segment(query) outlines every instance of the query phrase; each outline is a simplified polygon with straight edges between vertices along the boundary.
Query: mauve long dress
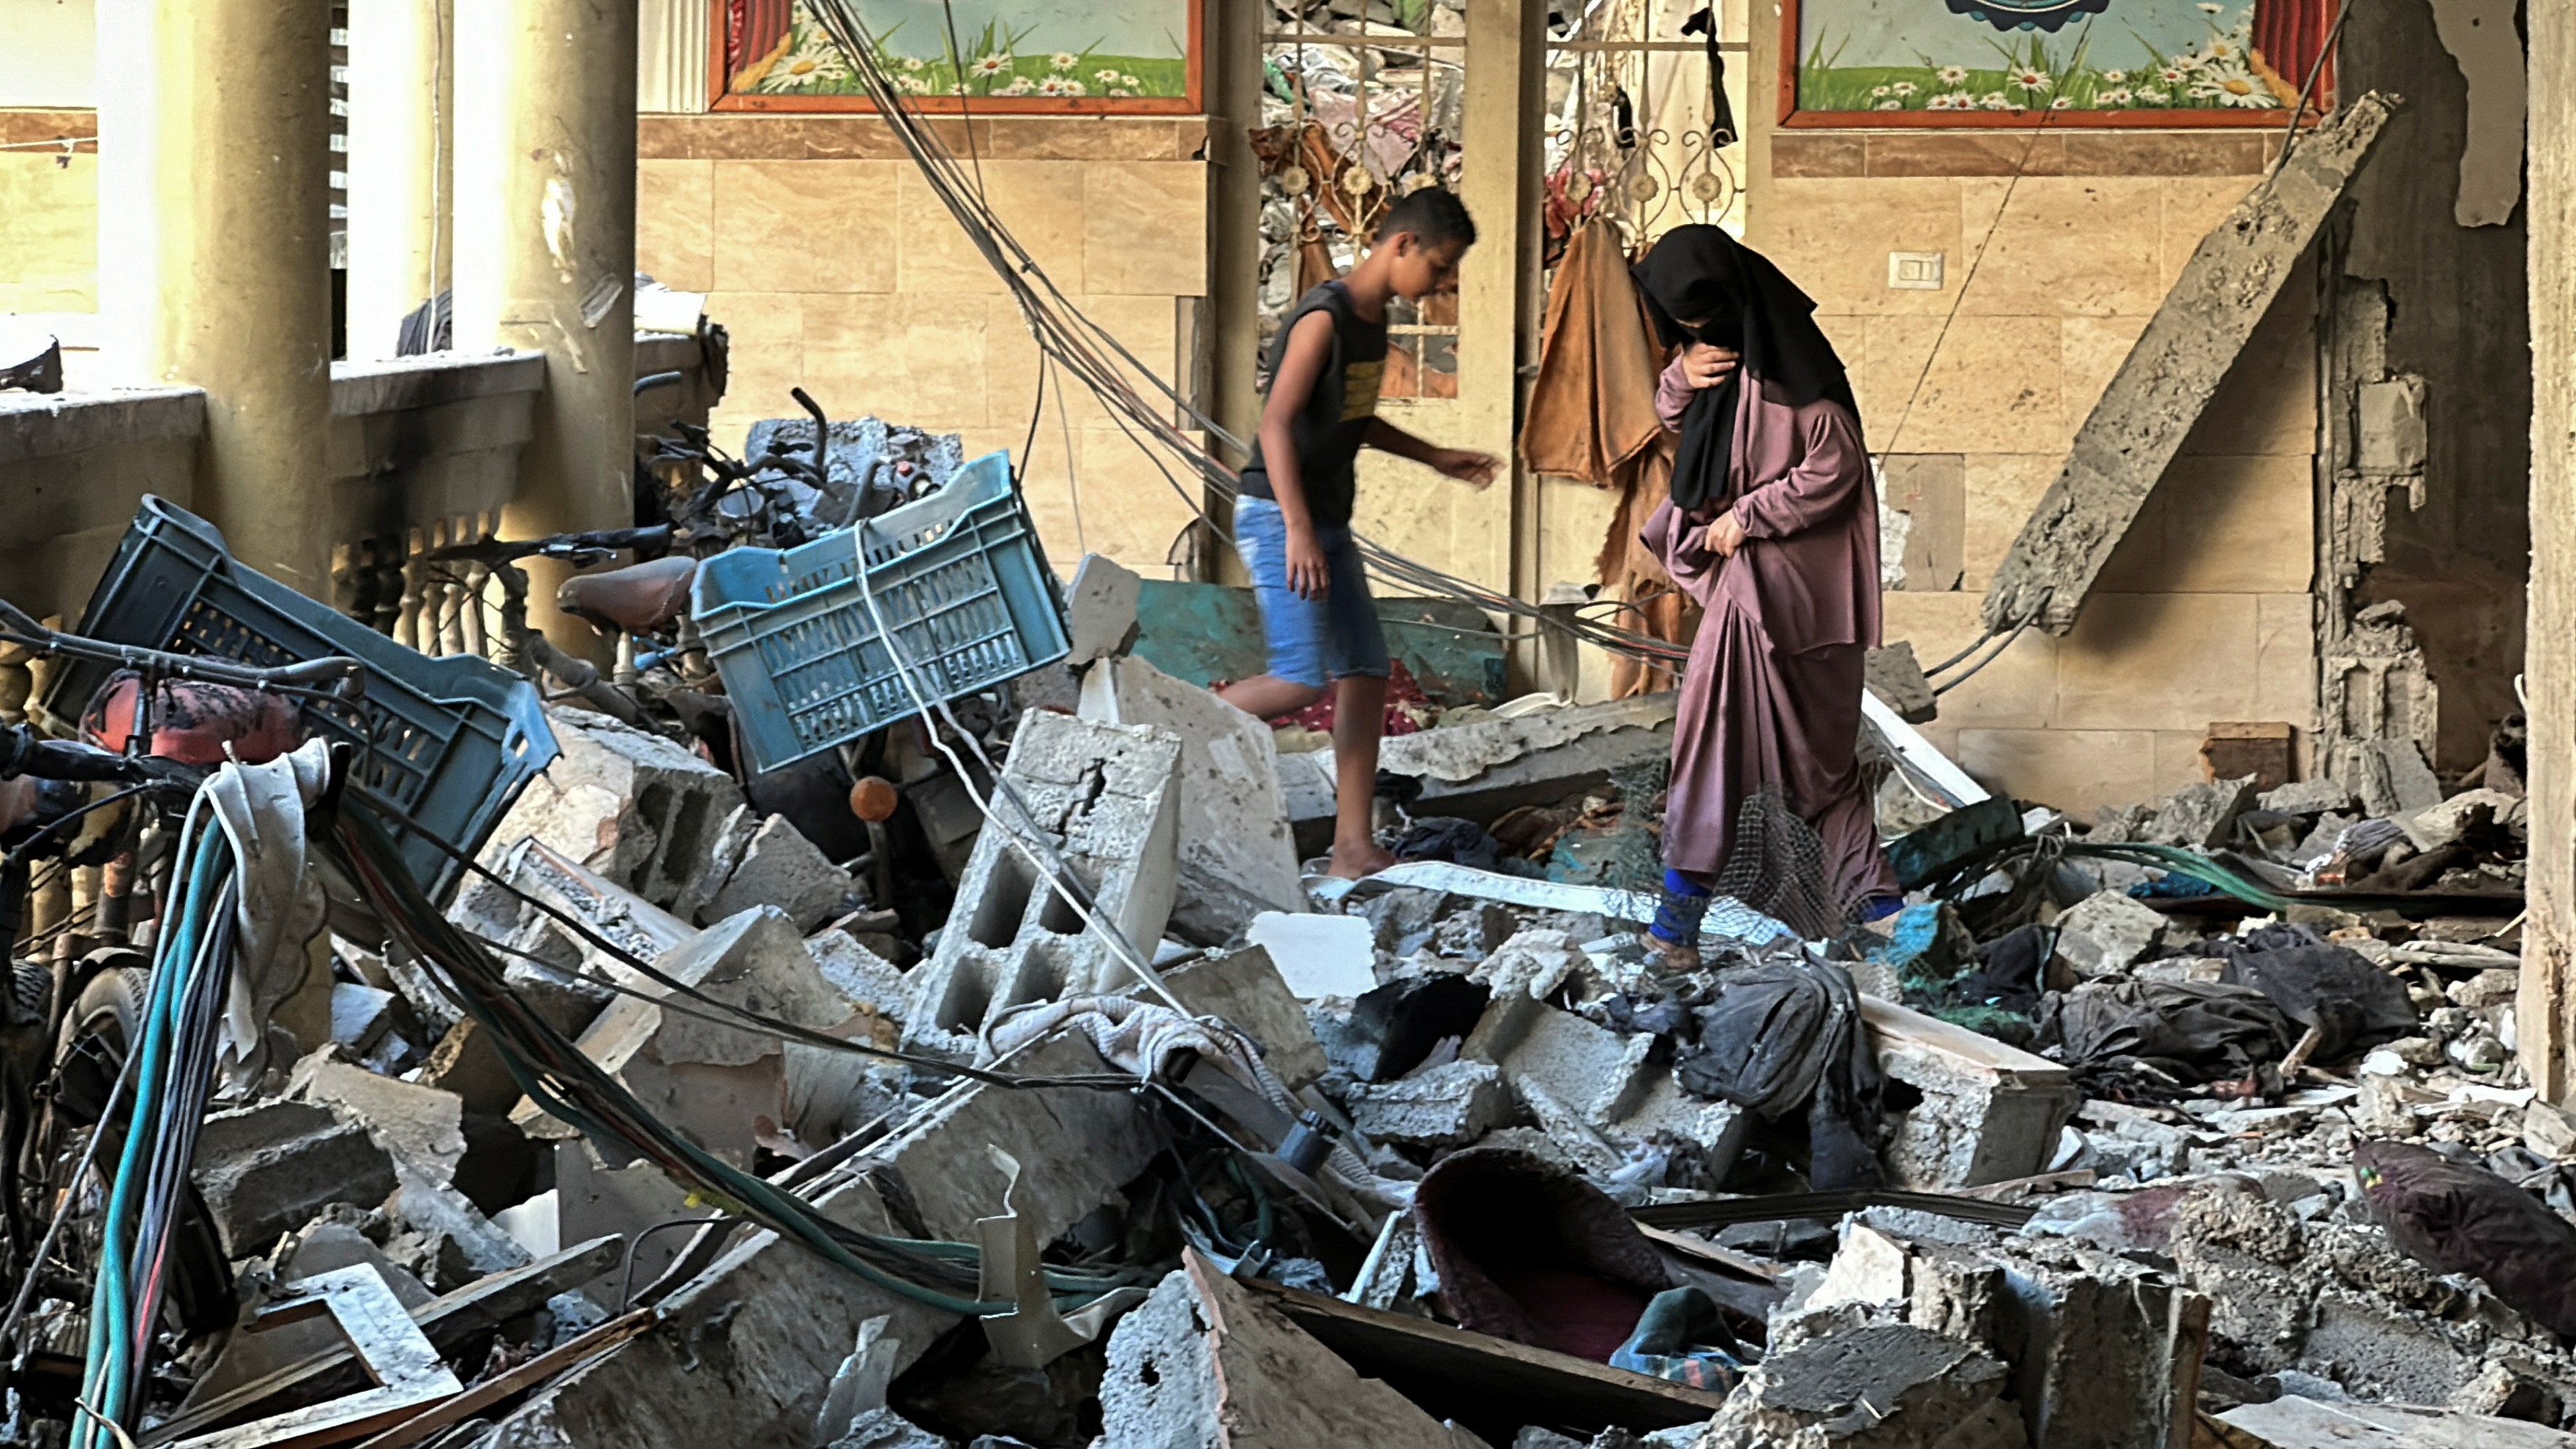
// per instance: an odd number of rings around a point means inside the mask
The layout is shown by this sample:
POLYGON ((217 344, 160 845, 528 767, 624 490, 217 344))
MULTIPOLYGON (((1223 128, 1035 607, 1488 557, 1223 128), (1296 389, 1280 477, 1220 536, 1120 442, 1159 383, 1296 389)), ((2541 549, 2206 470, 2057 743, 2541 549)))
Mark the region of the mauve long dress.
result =
MULTIPOLYGON (((1705 612, 1685 668, 1676 722, 1663 843, 1665 865, 1706 879, 1724 866, 1741 803, 1764 786, 1779 787, 1786 803, 1818 832, 1837 892, 1848 905, 1899 890, 1878 838, 1856 758, 1865 652, 1880 643, 1879 536, 1875 490, 1854 417, 1830 399, 1794 406, 1765 396, 1757 378, 1746 377, 1735 420, 1730 475, 1723 503, 1743 526, 1747 539, 1730 560, 1707 551, 1704 525, 1694 524, 1667 500, 1648 518, 1640 540, 1705 612)), ((1692 393, 1676 358, 1658 380, 1658 414, 1674 429, 1692 393)))

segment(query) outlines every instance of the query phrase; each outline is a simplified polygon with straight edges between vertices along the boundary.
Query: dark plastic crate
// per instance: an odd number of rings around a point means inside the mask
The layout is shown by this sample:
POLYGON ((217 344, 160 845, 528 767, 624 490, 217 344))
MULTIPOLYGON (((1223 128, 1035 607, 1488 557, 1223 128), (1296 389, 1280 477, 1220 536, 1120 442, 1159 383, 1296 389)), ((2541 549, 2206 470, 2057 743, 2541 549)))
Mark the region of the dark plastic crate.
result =
MULTIPOLYGON (((532 682, 477 657, 427 657, 237 562, 215 526, 155 496, 147 495, 74 632, 107 641, 272 667, 334 655, 356 658, 368 667, 363 696, 353 702, 304 700, 304 718, 316 732, 357 748, 354 778, 393 801, 428 833, 469 854, 479 849, 523 787, 559 753, 532 682)), ((72 724, 115 669, 106 663, 65 660, 41 705, 55 720, 72 724)), ((440 895, 462 869, 433 846, 406 833, 399 836, 405 861, 423 888, 440 895)))
POLYGON ((858 538, 865 537, 868 585, 921 691, 933 703, 987 689, 1066 656, 1069 639, 1054 578, 1010 476, 1007 455, 998 452, 969 463, 941 492, 789 550, 739 548, 703 561, 694 582, 693 613, 756 767, 768 771, 857 738, 919 711, 869 613, 857 576, 858 538))

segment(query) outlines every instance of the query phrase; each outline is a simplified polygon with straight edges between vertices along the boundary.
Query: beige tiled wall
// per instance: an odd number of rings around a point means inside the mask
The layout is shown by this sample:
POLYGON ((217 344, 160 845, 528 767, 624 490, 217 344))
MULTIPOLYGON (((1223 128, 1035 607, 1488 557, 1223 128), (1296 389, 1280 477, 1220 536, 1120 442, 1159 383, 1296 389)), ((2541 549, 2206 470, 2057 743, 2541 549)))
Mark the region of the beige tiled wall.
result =
MULTIPOLYGON (((1978 636, 1981 595, 2033 506, 2059 473, 2068 445, 2200 239, 2249 187, 2266 151, 2259 138, 2051 137, 2035 157, 2024 137, 1777 137, 1773 174, 1755 199, 1751 236, 1819 301, 1819 318, 1852 367, 1872 451, 1960 459, 1959 584, 1914 582, 1885 596, 1888 638, 1910 640, 1926 663, 1947 657, 1978 636), (1945 252, 1943 290, 1889 290, 1888 251, 1945 252), (2028 156, 2037 174, 2009 175, 2028 156)), ((2305 735, 2314 709, 2312 454, 2315 443, 2313 280, 2295 275, 2101 578, 2076 628, 2062 640, 2033 631, 1943 700, 1929 736, 1987 784, 2070 810, 2143 800, 2202 777, 2196 748, 2213 720, 2288 720, 2305 735)))
MULTIPOLYGON (((1184 501, 1087 393, 1049 381, 1033 449, 1028 446, 1042 363, 1014 300, 881 126, 863 117, 650 117, 640 143, 638 266, 673 287, 710 292, 709 314, 731 334, 732 383, 713 419, 719 441, 735 447, 752 420, 796 414, 787 389, 802 385, 835 417, 873 413, 890 421, 963 433, 970 457, 1001 448, 1026 461, 1030 505, 1050 554, 1065 568, 1084 550, 1106 553, 1154 577, 1191 516, 1184 501)), ((1194 121, 1051 119, 978 122, 974 145, 987 198, 1004 225, 1069 299, 1163 377, 1186 376, 1182 312, 1206 292, 1208 177, 1194 121)))

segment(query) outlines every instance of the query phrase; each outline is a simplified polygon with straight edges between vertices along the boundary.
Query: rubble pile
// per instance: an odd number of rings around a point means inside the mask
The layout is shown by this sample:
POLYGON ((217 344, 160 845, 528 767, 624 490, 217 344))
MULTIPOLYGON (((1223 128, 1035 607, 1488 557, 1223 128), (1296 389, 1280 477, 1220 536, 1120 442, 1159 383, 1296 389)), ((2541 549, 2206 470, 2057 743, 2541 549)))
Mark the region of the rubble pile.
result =
MULTIPOLYGON (((1894 715, 1871 726, 1903 909, 1812 941, 1743 899, 1714 901, 1695 954, 1650 943, 1672 697, 1424 708, 1385 752, 1379 833, 1402 863, 1355 883, 1300 858, 1301 827, 1332 814, 1330 747, 1243 714, 1149 659, 1134 575, 1087 558, 1066 593, 1066 655, 764 772, 673 711, 726 698, 712 674, 616 712, 577 691, 534 712, 552 748, 488 826, 396 870, 423 821, 391 812, 321 740, 269 760, 212 756, 163 787, 170 802, 245 800, 244 846, 199 839, 184 873, 174 826, 140 820, 93 857, 151 885, 21 962, 15 1079, 29 1180, 10 1188, 14 1361, 0 1444, 81 1443, 89 1395, 110 1393, 141 1443, 672 1444, 1052 1449, 1359 1444, 1945 1448, 2336 1442, 2350 1424, 2480 1443, 2574 1444, 2576 1118, 2537 1096, 2514 1053, 2525 806, 2506 760, 2449 792, 2392 764, 2363 786, 2221 777, 2091 821, 1985 798, 1894 715), (208 901, 251 896, 318 933, 300 955, 248 909, 207 937, 208 901), (173 939, 233 965, 242 993, 182 992, 173 939), (165 1115, 133 1128, 130 1076, 165 1115)), ((833 476, 797 507, 902 508, 937 493, 833 476)))

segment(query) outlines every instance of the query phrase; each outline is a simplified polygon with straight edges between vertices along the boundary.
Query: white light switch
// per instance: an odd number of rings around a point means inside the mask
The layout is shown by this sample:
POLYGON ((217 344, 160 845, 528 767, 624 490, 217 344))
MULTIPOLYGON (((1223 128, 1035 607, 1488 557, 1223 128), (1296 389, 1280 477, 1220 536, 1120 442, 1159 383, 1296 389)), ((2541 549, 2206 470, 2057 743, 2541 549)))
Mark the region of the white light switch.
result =
POLYGON ((1890 252, 1888 260, 1888 286, 1893 289, 1926 290, 1938 291, 1943 288, 1945 254, 1940 252, 1890 252))

